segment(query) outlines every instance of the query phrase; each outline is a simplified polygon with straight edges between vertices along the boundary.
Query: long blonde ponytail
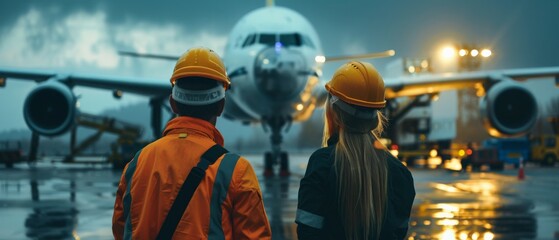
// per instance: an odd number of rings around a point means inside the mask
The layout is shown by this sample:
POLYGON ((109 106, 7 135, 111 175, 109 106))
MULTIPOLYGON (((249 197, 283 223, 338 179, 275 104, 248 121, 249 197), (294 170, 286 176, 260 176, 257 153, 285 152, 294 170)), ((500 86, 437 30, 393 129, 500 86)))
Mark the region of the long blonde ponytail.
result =
POLYGON ((354 117, 342 111, 335 106, 327 103, 325 111, 325 123, 323 145, 325 145, 329 137, 335 133, 339 133, 339 140, 336 146, 335 157, 335 170, 337 175, 339 212, 345 228, 345 239, 378 239, 383 221, 385 207, 387 199, 387 165, 385 157, 378 155, 373 145, 378 139, 382 131, 385 120, 381 113, 377 112, 378 121, 367 120, 354 117), (357 132, 348 129, 365 129, 365 131, 357 132))

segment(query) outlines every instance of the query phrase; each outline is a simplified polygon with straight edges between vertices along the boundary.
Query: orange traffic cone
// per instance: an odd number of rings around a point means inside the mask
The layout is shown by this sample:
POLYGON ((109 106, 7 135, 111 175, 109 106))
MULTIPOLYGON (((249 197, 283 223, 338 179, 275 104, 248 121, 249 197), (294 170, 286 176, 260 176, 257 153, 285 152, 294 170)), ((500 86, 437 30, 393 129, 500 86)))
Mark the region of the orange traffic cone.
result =
POLYGON ((522 156, 519 160, 518 176, 518 180, 524 180, 525 176, 523 164, 523 160, 522 156))

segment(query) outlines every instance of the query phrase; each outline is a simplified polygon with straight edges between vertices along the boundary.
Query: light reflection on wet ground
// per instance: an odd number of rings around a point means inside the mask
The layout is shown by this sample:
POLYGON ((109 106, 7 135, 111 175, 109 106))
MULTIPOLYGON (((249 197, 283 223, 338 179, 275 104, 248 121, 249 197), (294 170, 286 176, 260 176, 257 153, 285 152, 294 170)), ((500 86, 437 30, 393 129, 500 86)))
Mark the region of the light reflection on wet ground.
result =
POLYGON ((537 231, 537 221, 532 211, 533 205, 527 201, 515 204, 511 204, 502 206, 489 204, 454 203, 450 204, 421 204, 414 209, 414 215, 410 222, 411 228, 410 239, 535 239, 537 231))
MULTIPOLYGON (((413 169, 417 195, 410 221, 409 239, 485 239, 553 239, 559 230, 559 197, 557 172, 559 168, 543 169, 536 167, 528 167, 525 181, 517 180, 515 170, 506 170, 502 173, 454 173, 443 170, 423 169, 413 169)), ((121 174, 113 171, 108 167, 40 164, 36 170, 29 170, 24 164, 11 171, 0 167, 0 239, 112 239, 111 220, 116 186, 121 174)), ((296 239, 296 226, 294 222, 299 182, 305 171, 308 155, 291 155, 292 176, 288 178, 275 177, 266 179, 259 176, 267 213, 272 227, 274 239, 296 239)), ((261 156, 248 156, 258 174, 262 172, 261 156)))

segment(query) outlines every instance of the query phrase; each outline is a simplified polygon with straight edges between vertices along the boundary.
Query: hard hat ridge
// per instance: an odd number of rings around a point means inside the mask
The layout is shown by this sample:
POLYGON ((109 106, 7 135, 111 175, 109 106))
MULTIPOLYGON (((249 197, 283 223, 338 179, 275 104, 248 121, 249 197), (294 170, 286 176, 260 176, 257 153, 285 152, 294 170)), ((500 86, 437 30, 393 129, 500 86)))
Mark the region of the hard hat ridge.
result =
POLYGON ((227 75, 225 67, 221 59, 213 50, 203 47, 195 47, 197 48, 192 48, 187 51, 178 59, 171 77, 170 81, 173 86, 178 79, 193 77, 202 77, 212 79, 222 83, 225 88, 228 89, 230 85, 230 81, 227 75))
POLYGON ((328 92, 332 95, 347 103, 359 106, 371 108, 383 108, 386 104, 384 83, 383 79, 376 69, 370 63, 353 61, 355 62, 349 62, 341 66, 334 74, 331 80, 325 86, 328 92))

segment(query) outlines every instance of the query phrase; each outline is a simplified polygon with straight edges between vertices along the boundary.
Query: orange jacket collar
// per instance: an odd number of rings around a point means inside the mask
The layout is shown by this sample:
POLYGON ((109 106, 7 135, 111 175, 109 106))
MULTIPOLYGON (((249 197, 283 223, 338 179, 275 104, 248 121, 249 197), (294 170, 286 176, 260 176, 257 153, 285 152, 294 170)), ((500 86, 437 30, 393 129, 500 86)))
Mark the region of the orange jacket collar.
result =
POLYGON ((211 139, 218 144, 222 146, 224 145, 224 141, 223 137, 220 132, 216 129, 214 125, 204 120, 185 116, 181 116, 175 118, 168 122, 163 134, 163 136, 170 134, 182 133, 185 132, 193 134, 201 135, 207 137, 211 139))

